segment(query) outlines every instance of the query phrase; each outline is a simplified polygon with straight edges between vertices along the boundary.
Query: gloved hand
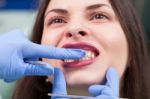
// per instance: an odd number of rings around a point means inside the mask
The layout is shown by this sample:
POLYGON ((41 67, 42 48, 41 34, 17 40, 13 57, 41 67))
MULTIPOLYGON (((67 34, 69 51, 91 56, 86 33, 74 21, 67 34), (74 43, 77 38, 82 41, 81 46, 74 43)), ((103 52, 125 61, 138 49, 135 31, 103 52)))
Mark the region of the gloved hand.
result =
POLYGON ((26 38, 21 31, 13 31, 6 34, 0 36, 0 79, 4 79, 5 82, 10 82, 19 79, 24 76, 33 75, 39 75, 41 76, 52 75, 54 71, 53 67, 50 64, 37 62, 31 60, 34 60, 38 58, 42 58, 59 59, 78 59, 84 56, 85 54, 86 53, 82 50, 76 49, 72 49, 56 48, 52 46, 48 46, 40 45, 33 43, 27 39, 26 38), (24 60, 27 60, 31 62, 27 62, 24 60))
MULTIPOLYGON (((54 80, 52 93, 55 94, 66 94, 67 96, 66 83, 65 78, 63 73, 59 68, 55 68, 54 71, 54 80)), ((59 97, 54 96, 52 97, 50 98, 52 99, 60 99, 59 97)), ((64 99, 69 99, 67 98, 62 98, 61 99, 64 99)))
POLYGON ((119 78, 117 73, 115 69, 111 68, 109 68, 106 75, 106 81, 105 85, 93 85, 89 87, 89 93, 94 96, 97 98, 95 99, 118 99, 119 95, 119 78))
MULTIPOLYGON (((119 78, 117 73, 113 68, 109 68, 107 73, 106 76, 106 80, 107 80, 105 85, 93 85, 89 87, 89 92, 92 96, 96 97, 91 99, 118 99, 119 95, 119 78)), ((66 82, 63 74, 61 70, 59 69, 55 69, 54 76, 54 81, 52 93, 55 94, 67 94, 66 86, 66 82)), ((55 96, 54 96, 50 99, 61 99, 59 98, 58 98, 55 96)), ((69 98, 60 98, 62 99, 67 99, 69 98)))

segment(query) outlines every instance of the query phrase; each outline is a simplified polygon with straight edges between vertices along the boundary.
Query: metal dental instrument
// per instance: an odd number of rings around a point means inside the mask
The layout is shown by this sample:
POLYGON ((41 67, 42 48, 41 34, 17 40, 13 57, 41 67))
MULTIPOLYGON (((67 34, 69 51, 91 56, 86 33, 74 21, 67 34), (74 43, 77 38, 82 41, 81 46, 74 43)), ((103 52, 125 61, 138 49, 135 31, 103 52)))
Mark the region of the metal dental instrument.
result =
MULTIPOLYGON (((95 99, 95 97, 89 96, 84 96, 72 95, 58 94, 56 94, 48 93, 48 96, 53 96, 57 98, 63 98, 76 99, 95 99)), ((119 99, 130 99, 128 98, 116 98, 119 99)))
POLYGON ((63 98, 76 99, 94 99, 94 97, 88 96, 84 96, 72 95, 58 94, 56 94, 48 93, 48 96, 53 96, 57 98, 63 98))

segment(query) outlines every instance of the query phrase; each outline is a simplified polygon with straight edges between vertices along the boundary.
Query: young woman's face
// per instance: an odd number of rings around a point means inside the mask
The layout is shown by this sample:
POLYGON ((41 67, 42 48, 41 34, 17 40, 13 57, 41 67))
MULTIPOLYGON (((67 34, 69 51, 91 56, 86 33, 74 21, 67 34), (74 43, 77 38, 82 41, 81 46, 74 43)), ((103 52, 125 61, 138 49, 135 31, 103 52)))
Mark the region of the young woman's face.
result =
POLYGON ((113 67, 117 70, 120 77, 122 76, 127 64, 128 54, 128 48, 127 41, 125 35, 115 14, 111 5, 108 0, 51 0, 47 9, 45 13, 44 27, 42 39, 41 43, 44 45, 52 45, 56 47, 73 48, 77 48, 87 50, 88 54, 86 58, 77 61, 71 60, 58 60, 42 59, 45 61, 53 65, 62 69, 65 75, 68 86, 83 86, 83 85, 87 86, 93 84, 99 84, 104 82, 106 72, 109 67, 113 67))

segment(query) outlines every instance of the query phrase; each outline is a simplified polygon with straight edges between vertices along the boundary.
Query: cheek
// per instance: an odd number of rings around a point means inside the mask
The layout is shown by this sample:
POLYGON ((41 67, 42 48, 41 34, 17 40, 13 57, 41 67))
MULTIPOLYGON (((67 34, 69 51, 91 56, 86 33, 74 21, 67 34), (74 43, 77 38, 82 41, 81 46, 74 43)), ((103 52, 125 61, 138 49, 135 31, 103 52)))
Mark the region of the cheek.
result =
MULTIPOLYGON (((120 77, 121 77, 124 71, 127 64, 128 56, 128 46, 126 38, 124 33, 122 29, 119 25, 115 25, 110 27, 106 26, 108 27, 103 27, 99 28, 99 29, 100 32, 95 35, 95 37, 99 43, 102 49, 104 55, 108 57, 110 62, 109 61, 109 66, 113 66, 118 72, 120 77)), ((99 30, 94 30, 94 31, 98 31, 99 30)))
POLYGON ((59 42, 60 41, 62 36, 62 32, 59 31, 61 30, 56 30, 44 29, 41 42, 42 45, 48 45, 57 46, 59 42))
POLYGON ((53 59, 49 59, 43 58, 42 61, 49 63, 51 66, 61 68, 59 64, 58 65, 58 60, 53 59))
POLYGON ((112 47, 112 50, 110 51, 111 55, 110 53, 112 60, 111 64, 112 62, 112 66, 114 66, 118 71, 120 75, 120 78, 123 74, 123 71, 124 73, 126 66, 127 68, 128 54, 128 47, 126 42, 122 40, 123 41, 121 41, 112 47))

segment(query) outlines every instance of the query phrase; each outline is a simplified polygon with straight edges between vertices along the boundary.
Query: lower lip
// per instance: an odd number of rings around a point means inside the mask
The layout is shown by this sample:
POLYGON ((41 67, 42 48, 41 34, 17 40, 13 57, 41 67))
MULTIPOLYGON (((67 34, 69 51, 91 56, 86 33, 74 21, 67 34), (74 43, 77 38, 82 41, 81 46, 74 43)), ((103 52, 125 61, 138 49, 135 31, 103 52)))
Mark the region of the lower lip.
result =
POLYGON ((67 62, 69 63, 63 61, 62 64, 63 67, 66 68, 78 68, 87 66, 91 64, 95 61, 97 57, 96 58, 87 60, 80 61, 70 62, 71 63, 67 62))

